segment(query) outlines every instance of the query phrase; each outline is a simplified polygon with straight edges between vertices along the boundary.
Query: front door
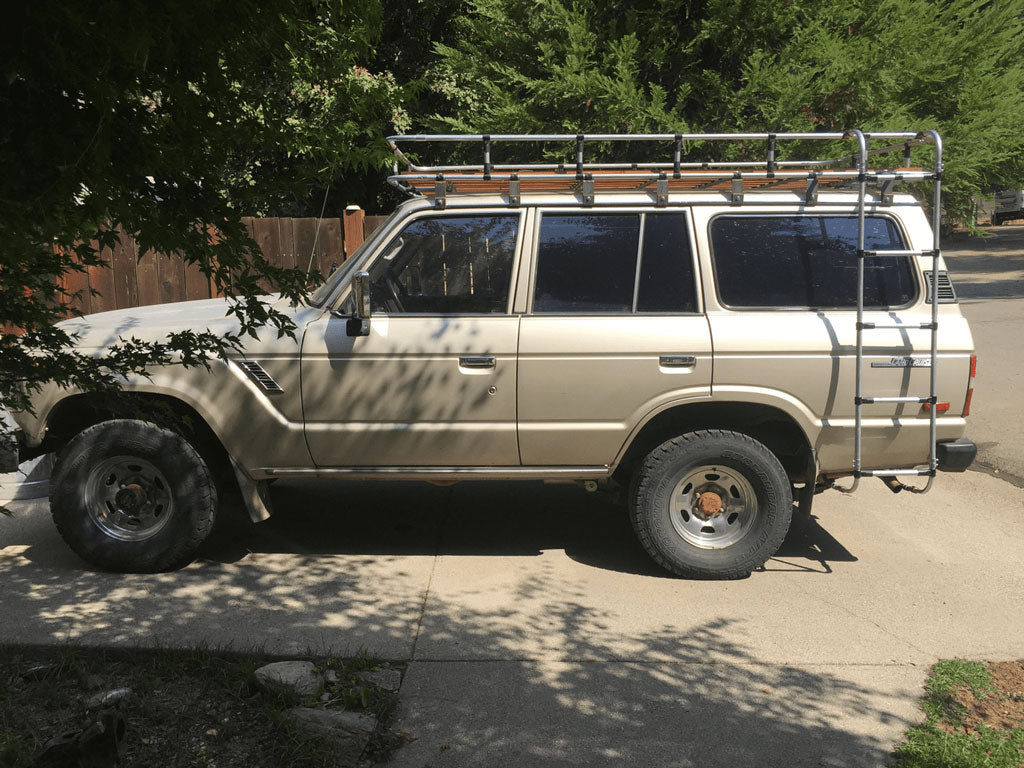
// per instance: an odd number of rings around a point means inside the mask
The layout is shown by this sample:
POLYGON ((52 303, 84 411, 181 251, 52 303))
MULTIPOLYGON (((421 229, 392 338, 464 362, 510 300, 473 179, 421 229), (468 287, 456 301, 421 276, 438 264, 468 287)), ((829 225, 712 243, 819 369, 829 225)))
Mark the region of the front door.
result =
POLYGON ((317 466, 361 467, 423 467, 519 465, 516 425, 516 359, 520 318, 510 313, 510 291, 522 214, 426 213, 411 220, 373 256, 369 264, 372 310, 369 336, 347 336, 345 318, 326 315, 306 328, 302 353, 302 387, 307 443, 317 466))

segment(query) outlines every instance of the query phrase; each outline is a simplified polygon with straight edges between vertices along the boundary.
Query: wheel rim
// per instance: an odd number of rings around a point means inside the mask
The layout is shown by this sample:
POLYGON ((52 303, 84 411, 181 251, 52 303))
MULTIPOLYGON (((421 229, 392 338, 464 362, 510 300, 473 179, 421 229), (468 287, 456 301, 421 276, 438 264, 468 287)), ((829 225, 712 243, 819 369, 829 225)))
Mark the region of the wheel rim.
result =
POLYGON ((130 456, 118 456, 104 460, 91 471, 87 480, 85 500, 90 517, 97 526, 111 537, 125 541, 139 541, 153 536, 165 526, 171 517, 173 503, 167 480, 155 466, 146 460, 130 456))
POLYGON ((730 468, 716 465, 704 465, 689 472, 675 487, 670 498, 670 516, 673 526, 680 537, 690 544, 705 549, 720 549, 730 546, 743 537, 752 525, 758 514, 757 498, 752 487, 743 475, 730 468))

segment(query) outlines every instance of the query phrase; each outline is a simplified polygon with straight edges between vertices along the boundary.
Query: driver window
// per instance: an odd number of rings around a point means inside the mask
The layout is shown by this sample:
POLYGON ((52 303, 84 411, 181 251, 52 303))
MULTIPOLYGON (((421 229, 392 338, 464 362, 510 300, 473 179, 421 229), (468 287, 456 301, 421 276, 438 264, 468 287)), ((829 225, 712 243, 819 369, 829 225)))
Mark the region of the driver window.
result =
POLYGON ((469 314, 502 313, 507 311, 513 259, 519 223, 519 215, 492 215, 488 216, 455 216, 418 219, 409 225, 389 243, 369 270, 372 311, 376 313, 469 314))

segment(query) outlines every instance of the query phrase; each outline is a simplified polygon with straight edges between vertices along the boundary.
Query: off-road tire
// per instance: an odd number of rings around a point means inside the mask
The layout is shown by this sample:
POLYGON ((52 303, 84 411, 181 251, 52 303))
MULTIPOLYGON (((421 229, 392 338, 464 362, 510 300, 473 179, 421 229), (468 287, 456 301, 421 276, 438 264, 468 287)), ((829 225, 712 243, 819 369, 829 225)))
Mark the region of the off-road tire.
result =
POLYGON ((793 502, 791 486, 785 471, 775 455, 760 442, 744 434, 722 430, 699 430, 668 440, 649 453, 634 473, 630 489, 630 515, 638 540, 654 560, 666 570, 684 577, 710 579, 733 579, 746 577, 776 553, 782 544, 791 523, 793 502), (720 548, 704 548, 686 540, 673 522, 672 496, 680 483, 694 472, 709 466, 717 466, 746 483, 756 500, 756 511, 737 540, 720 548))
POLYGON ((83 430, 59 452, 50 481, 50 507, 57 529, 68 545, 84 560, 104 570, 127 572, 157 572, 176 569, 188 563, 214 527, 218 502, 216 486, 206 463, 192 445, 177 433, 145 421, 124 419, 106 421, 83 430), (154 533, 138 540, 124 540, 108 533, 96 520, 103 512, 90 511, 88 488, 105 462, 118 461, 123 458, 139 460, 159 473, 165 487, 161 492, 166 502, 167 516, 154 533))

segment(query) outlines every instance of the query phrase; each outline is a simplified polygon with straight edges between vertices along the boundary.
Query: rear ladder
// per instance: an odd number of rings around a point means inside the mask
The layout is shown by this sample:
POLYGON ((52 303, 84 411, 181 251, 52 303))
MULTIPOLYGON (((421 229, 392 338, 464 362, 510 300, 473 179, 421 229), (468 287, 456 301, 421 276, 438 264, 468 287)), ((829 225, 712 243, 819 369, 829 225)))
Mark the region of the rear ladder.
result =
POLYGON ((848 488, 834 487, 847 493, 853 493, 862 477, 896 478, 909 476, 928 477, 924 487, 907 486, 897 481, 895 490, 906 490, 916 493, 924 493, 931 489, 937 470, 937 412, 938 283, 940 248, 942 153, 941 137, 934 131, 928 131, 935 145, 934 194, 932 218, 933 242, 931 251, 887 250, 865 250, 865 237, 867 141, 859 131, 853 131, 860 143, 858 187, 857 307, 855 377, 855 436, 853 470, 853 484, 848 488), (932 261, 929 289, 931 305, 931 322, 914 325, 864 322, 865 259, 869 257, 892 258, 921 257, 930 257, 932 261), (863 406, 875 403, 917 403, 929 405, 929 456, 927 469, 862 469, 863 406), (930 329, 929 390, 926 395, 886 396, 865 395, 863 391, 864 332, 885 329, 914 329, 930 329))

